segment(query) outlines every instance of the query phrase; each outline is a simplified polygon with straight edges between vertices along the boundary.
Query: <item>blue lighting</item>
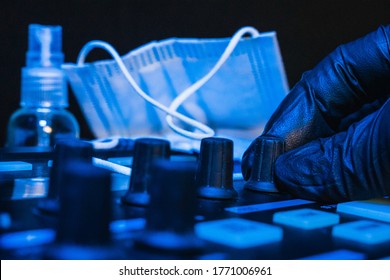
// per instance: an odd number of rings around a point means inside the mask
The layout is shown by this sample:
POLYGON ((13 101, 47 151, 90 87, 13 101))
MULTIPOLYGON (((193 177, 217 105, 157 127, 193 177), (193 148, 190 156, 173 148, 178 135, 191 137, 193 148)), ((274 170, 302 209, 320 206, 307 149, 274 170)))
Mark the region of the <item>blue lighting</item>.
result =
POLYGON ((44 197, 47 193, 49 186, 49 180, 51 180, 47 177, 37 177, 35 178, 19 178, 14 180, 14 186, 12 196, 12 200, 24 199, 29 198, 35 198, 44 197))
POLYGON ((109 160, 110 162, 125 166, 129 166, 128 167, 132 166, 133 161, 133 157, 111 157, 113 158, 108 158, 108 162, 109 160))
POLYGON ((303 260, 364 260, 366 256, 362 253, 357 252, 344 249, 339 249, 341 250, 337 250, 324 253, 310 256, 300 259, 303 260))
POLYGON ((0 172, 4 172, 21 171, 27 171, 32 170, 32 164, 20 161, 7 161, 5 162, 0 162, 0 172))
POLYGON ((51 229, 41 229, 39 230, 33 230, 4 234, 0 236, 0 248, 5 249, 15 249, 22 248, 30 246, 38 246, 50 243, 54 241, 55 237, 55 231, 51 229))
POLYGON ((303 209, 294 210, 275 213, 273 217, 273 222, 277 223, 298 228, 308 230, 330 226, 339 223, 339 216, 336 214, 326 212, 312 209, 303 208, 303 209))
POLYGON ((110 225, 110 231, 113 233, 117 233, 133 231, 140 230, 144 228, 147 221, 143 218, 135 218, 133 219, 123 220, 119 220, 111 222, 110 225))
POLYGON ((390 199, 371 199, 373 200, 357 201, 353 201, 349 202, 341 203, 337 205, 337 212, 347 214, 359 216, 365 218, 373 219, 385 222, 390 222, 390 199))
POLYGON ((249 205, 248 205, 233 207, 231 207, 225 208, 226 211, 238 214, 245 214, 257 212, 270 210, 289 207, 303 205, 314 203, 313 201, 304 200, 300 199, 292 199, 294 200, 289 200, 266 203, 249 205))
POLYGON ((338 225, 333 228, 332 235, 337 238, 340 238, 368 245, 372 245, 379 244, 386 242, 390 242, 390 225, 382 223, 372 221, 364 220, 338 225))
POLYGON ((237 218, 230 218, 219 220, 199 223, 195 225, 195 232, 199 238, 232 247, 242 249, 271 243, 281 241, 283 237, 283 232, 281 228, 274 226, 258 222, 237 218))

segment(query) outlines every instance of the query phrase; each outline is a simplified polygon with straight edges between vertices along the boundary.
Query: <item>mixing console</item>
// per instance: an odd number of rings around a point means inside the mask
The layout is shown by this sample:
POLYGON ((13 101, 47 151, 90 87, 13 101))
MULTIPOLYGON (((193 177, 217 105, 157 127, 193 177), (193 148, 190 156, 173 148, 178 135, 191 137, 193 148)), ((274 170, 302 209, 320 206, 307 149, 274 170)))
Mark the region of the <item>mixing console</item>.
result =
POLYGON ((200 153, 189 154, 170 149, 168 141, 155 139, 138 139, 124 149, 95 150, 93 146, 81 141, 59 142, 54 150, 33 148, 4 149, 0 150, 0 249, 1 259, 265 259, 390 259, 390 199, 384 198, 367 201, 355 201, 331 205, 325 205, 297 198, 278 192, 268 184, 266 193, 258 189, 259 184, 245 182, 236 175, 240 172, 240 163, 232 158, 233 141, 227 139, 209 138, 202 142, 200 153), (107 170, 92 164, 92 158, 98 158, 133 169, 130 176, 107 170))

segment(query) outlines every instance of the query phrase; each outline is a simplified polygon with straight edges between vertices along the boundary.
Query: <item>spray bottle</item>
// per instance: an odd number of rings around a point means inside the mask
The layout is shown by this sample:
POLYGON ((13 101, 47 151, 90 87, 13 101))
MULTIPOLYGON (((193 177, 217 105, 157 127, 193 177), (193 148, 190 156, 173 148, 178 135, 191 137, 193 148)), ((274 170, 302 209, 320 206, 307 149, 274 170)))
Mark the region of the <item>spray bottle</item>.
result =
POLYGON ((35 24, 29 25, 29 33, 28 50, 26 54, 26 66, 22 69, 21 92, 21 100, 20 104, 21 108, 14 112, 9 121, 8 126, 6 147, 33 146, 48 147, 54 145, 56 140, 60 138, 79 138, 79 126, 74 116, 66 109, 68 105, 67 86, 65 76, 61 68, 64 58, 62 51, 62 30, 61 26, 47 26, 35 24))

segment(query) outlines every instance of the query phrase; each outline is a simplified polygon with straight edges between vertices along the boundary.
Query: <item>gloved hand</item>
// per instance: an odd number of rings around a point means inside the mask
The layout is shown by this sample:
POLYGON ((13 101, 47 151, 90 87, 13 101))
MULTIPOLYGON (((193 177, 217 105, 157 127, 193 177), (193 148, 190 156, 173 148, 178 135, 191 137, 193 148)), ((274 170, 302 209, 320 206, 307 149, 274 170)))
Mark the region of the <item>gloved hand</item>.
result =
MULTIPOLYGON (((390 194, 390 98, 390 26, 386 26, 354 42, 340 46, 321 62, 311 71, 305 73, 271 117, 264 130, 263 135, 282 137, 285 141, 286 153, 279 156, 275 164, 276 187, 281 191, 285 191, 302 198, 329 203, 333 203, 350 200, 367 199, 390 194)), ((249 179, 253 158, 253 143, 244 154, 242 162, 242 171, 245 179, 249 179)))

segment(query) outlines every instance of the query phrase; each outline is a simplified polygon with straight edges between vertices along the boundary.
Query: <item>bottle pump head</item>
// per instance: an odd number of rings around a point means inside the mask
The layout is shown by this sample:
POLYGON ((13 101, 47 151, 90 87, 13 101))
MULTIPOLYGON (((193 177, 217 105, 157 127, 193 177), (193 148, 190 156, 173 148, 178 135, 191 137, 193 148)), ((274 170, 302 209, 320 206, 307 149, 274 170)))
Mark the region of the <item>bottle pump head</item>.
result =
POLYGON ((64 56, 62 52, 62 30, 61 26, 48 26, 36 24, 29 25, 28 50, 26 54, 26 66, 22 70, 21 99, 21 106, 48 107, 66 107, 68 104, 66 79, 60 65, 64 62, 64 56))
POLYGON ((36 24, 29 25, 28 50, 26 56, 26 67, 60 67, 64 60, 64 56, 62 52, 62 30, 61 26, 47 26, 36 24))

